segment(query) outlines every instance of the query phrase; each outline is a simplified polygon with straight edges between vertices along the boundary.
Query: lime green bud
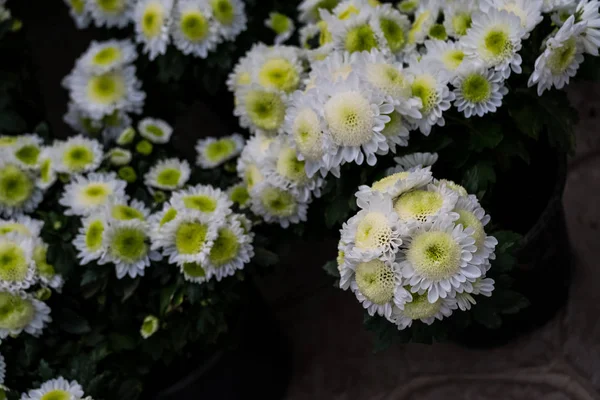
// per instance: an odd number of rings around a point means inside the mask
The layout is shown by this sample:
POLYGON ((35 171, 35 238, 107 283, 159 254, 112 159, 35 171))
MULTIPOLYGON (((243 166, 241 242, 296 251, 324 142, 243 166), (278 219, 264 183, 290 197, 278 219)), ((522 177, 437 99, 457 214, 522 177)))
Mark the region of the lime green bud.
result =
POLYGON ((141 140, 143 141, 138 142, 136 146, 136 150, 139 154, 146 155, 146 156, 151 154, 153 150, 153 144, 146 140, 141 140))
POLYGON ((123 166, 125 167, 121 167, 118 171, 118 175, 119 177, 127 182, 132 183, 136 181, 137 179, 137 175, 135 171, 132 167, 128 166, 123 166))

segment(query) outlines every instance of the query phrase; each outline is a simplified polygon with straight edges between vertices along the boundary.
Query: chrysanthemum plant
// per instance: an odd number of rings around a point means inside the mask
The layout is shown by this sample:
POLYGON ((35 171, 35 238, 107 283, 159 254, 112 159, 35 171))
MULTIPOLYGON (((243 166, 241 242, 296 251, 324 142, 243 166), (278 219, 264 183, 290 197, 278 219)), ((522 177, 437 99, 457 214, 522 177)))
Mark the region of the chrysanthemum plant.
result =
POLYGON ((368 311, 368 323, 382 338, 427 341, 455 335, 471 320, 493 329, 502 323, 502 314, 517 313, 528 301, 512 289, 510 273, 523 236, 532 226, 548 198, 530 208, 506 192, 514 186, 549 195, 566 154, 574 150, 573 127, 578 117, 562 90, 580 70, 584 78, 595 78, 600 34, 599 1, 486 0, 445 2, 434 0, 398 3, 398 7, 369 0, 322 1, 306 0, 300 3, 300 47, 256 44, 236 65, 227 83, 235 98, 234 114, 251 135, 238 162, 238 174, 248 193, 249 208, 268 223, 319 234, 348 221, 342 230, 341 259, 326 266, 345 288, 351 288, 368 311), (379 192, 378 186, 386 188, 384 198, 362 195, 366 192, 379 192), (549 171, 544 180, 536 179, 532 171, 549 171), (430 237, 417 235, 433 230, 441 233, 430 237), (432 157, 437 160, 431 176, 432 157))
MULTIPOLYGON (((248 294, 248 275, 261 270, 249 267, 273 265, 277 256, 262 247, 267 241, 254 235, 252 222, 241 213, 224 189, 234 182, 235 169, 230 166, 221 172, 216 169, 209 174, 174 157, 175 153, 169 142, 174 129, 161 119, 142 118, 136 128, 128 127, 105 146, 96 140, 80 135, 48 143, 35 134, 0 137, 0 334, 8 371, 0 383, 6 387, 10 399, 35 386, 50 387, 42 382, 61 376, 77 380, 95 398, 138 398, 148 388, 149 376, 175 360, 184 360, 192 354, 198 364, 204 355, 235 343, 237 324, 248 294)), ((221 166, 238 155, 244 140, 234 136, 216 144, 203 146, 198 160, 221 166)), ((165 388, 180 376, 161 376, 165 388)), ((40 391, 31 391, 28 398, 45 398, 40 391)))

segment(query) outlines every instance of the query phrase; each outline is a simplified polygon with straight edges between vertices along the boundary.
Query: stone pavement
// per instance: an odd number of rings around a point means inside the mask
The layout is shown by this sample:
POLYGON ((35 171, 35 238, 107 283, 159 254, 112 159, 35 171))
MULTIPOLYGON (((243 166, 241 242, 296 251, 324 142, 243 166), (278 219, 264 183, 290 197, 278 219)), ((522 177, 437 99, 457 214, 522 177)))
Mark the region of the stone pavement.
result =
MULTIPOLYGON (((600 256, 599 216, 600 212, 600 85, 580 84, 570 86, 570 95, 575 106, 580 110, 581 120, 577 128, 578 151, 570 161, 569 174, 564 200, 571 243, 577 258, 568 304, 543 328, 503 347, 491 350, 472 350, 453 345, 397 345, 384 352, 373 354, 370 334, 362 328, 362 311, 351 294, 332 288, 318 268, 307 268, 301 271, 291 268, 276 277, 292 283, 279 285, 298 292, 297 298, 286 302, 277 301, 280 295, 269 288, 269 295, 284 326, 294 345, 294 372, 288 395, 289 400, 311 399, 360 400, 427 400, 447 399, 584 400, 600 399, 600 292, 597 287, 600 277, 597 261, 600 256)), ((326 251, 329 243, 316 244, 326 251)), ((271 280, 265 283, 271 286, 275 282, 271 280)))

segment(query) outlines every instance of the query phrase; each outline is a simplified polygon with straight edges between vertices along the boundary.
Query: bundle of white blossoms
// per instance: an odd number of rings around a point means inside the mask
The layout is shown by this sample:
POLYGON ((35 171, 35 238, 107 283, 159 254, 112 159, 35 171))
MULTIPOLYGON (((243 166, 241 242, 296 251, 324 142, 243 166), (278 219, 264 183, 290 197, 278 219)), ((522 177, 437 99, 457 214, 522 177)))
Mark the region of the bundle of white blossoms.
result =
POLYGON ((437 160, 437 154, 418 153, 396 159, 399 165, 391 174, 369 186, 361 186, 356 194, 360 211, 343 225, 339 247, 338 267, 340 275, 340 287, 345 290, 350 289, 370 315, 381 315, 402 329, 409 327, 416 319, 428 324, 450 316, 455 309, 469 310, 479 296, 491 296, 495 281, 485 276, 491 266, 497 239, 486 234, 485 227, 490 220, 474 195, 469 195, 463 187, 451 181, 433 179, 429 166, 437 160))
POLYGON ((38 388, 29 390, 27 393, 23 393, 20 400, 37 400, 58 399, 81 400, 94 400, 89 396, 85 396, 82 386, 77 381, 69 381, 61 377, 49 380, 45 382, 38 388))
POLYGON ((63 85, 69 92, 68 111, 63 120, 77 132, 96 136, 101 133, 105 140, 113 139, 132 123, 129 114, 141 114, 146 95, 141 89, 142 83, 136 76, 136 67, 132 64, 137 57, 135 47, 129 40, 110 40, 103 42, 93 41, 87 50, 79 58, 70 74, 64 78, 63 85))
POLYGON ((117 27, 122 28, 133 22, 135 30, 135 40, 143 46, 143 51, 151 59, 166 53, 168 44, 172 42, 174 46, 187 55, 204 58, 222 42, 226 40, 233 40, 246 29, 245 3, 241 0, 118 0, 108 2, 99 0, 65 0, 70 7, 71 15, 80 29, 87 27, 92 19, 96 27, 117 27))

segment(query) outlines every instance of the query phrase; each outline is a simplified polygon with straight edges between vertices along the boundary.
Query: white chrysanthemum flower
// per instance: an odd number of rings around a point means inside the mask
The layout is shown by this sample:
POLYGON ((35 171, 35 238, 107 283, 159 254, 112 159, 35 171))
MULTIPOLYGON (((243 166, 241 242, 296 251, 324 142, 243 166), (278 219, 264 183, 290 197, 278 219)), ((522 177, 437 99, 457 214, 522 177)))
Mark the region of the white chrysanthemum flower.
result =
POLYGON ((219 221, 231 213, 231 209, 232 203, 229 199, 226 193, 217 188, 207 185, 197 185, 181 191, 174 192, 171 198, 171 204, 178 210, 187 210, 189 215, 197 214, 209 217, 213 220, 219 221))
POLYGON ((466 292, 460 293, 456 293, 456 299, 458 308, 462 311, 467 311, 471 309, 472 305, 476 305, 476 301, 474 296, 478 295, 482 295, 486 297, 491 297, 492 293, 494 289, 494 285, 495 281, 489 278, 477 278, 473 283, 473 293, 467 293, 466 292))
POLYGON ((416 189, 420 189, 428 185, 432 179, 432 174, 429 167, 424 168, 416 168, 406 171, 398 172, 383 178, 373 183, 370 187, 365 185, 360 186, 355 194, 357 198, 357 203, 360 208, 366 208, 372 196, 376 193, 380 193, 385 196, 389 196, 394 199, 403 194, 416 189))
POLYGON ((545 13, 549 13, 572 6, 575 7, 576 5, 574 0, 543 0, 542 7, 542 12, 545 13))
POLYGON ((73 241, 73 244, 78 251, 77 257, 80 259, 80 264, 83 265, 87 264, 92 261, 102 258, 107 249, 105 238, 105 233, 108 227, 108 223, 103 214, 88 216, 82 220, 82 227, 79 229, 78 234, 73 241))
POLYGON ((216 221, 205 215, 196 213, 182 212, 178 212, 176 217, 169 223, 164 225, 160 233, 152 245, 153 249, 162 248, 163 255, 168 258, 168 262, 172 264, 176 264, 182 267, 182 272, 186 275, 186 267, 196 271, 200 266, 203 271, 204 276, 193 276, 190 271, 190 277, 201 278, 205 277, 206 267, 206 261, 209 253, 217 236, 217 226, 216 221))
POLYGON ((34 298, 33 296, 23 292, 13 293, 6 291, 0 291, 0 310, 4 311, 0 314, 0 339, 4 339, 9 336, 14 336, 19 335, 23 331, 35 337, 40 336, 46 325, 51 322, 50 309, 45 303, 34 298))
POLYGON ((81 399, 84 395, 82 387, 75 381, 70 382, 60 376, 59 378, 47 381, 38 389, 30 390, 27 394, 22 396, 21 400, 47 400, 51 399, 56 400, 68 400, 81 399))
POLYGON ((452 82, 460 73, 470 66, 476 65, 477 61, 472 61, 470 62, 465 59, 465 51, 462 46, 461 42, 444 41, 436 40, 429 40, 425 42, 426 52, 423 58, 422 62, 435 64, 435 67, 443 69, 447 76, 447 79, 452 82))
POLYGON ((146 95, 141 89, 141 83, 136 76, 136 68, 133 66, 128 66, 123 68, 114 70, 98 75, 93 75, 80 71, 75 71, 68 81, 68 87, 71 99, 88 115, 93 119, 99 119, 111 114, 116 110, 127 112, 140 113, 143 106, 146 95))
POLYGON ((56 273, 54 266, 48 263, 47 259, 48 245, 40 241, 38 241, 33 250, 33 259, 37 276, 42 285, 56 290, 60 292, 64 283, 62 276, 56 273))
POLYGON ((4 235, 13 232, 23 236, 32 238, 36 238, 40 236, 41 232, 44 222, 39 220, 33 219, 26 215, 19 215, 11 219, 3 220, 5 219, 0 220, 0 235, 4 235))
POLYGON ((171 21, 171 13, 173 6, 174 0, 139 0, 136 5, 133 14, 133 18, 136 34, 136 41, 143 45, 143 51, 148 54, 149 59, 153 60, 159 55, 165 54, 170 40, 169 36, 169 32, 171 21))
POLYGON ((375 27, 384 38, 388 48, 392 54, 398 54, 402 52, 408 41, 408 32, 411 26, 410 22, 407 17, 397 10, 393 9, 391 4, 382 4, 373 11, 372 22, 375 27))
POLYGON ((473 14, 472 25, 466 35, 461 39, 468 59, 483 62, 484 66, 491 67, 500 72, 505 79, 510 76, 511 70, 516 73, 521 73, 521 66, 522 58, 518 53, 521 48, 521 40, 524 34, 520 18, 514 14, 507 11, 501 11, 491 8, 487 13, 477 12, 473 14))
POLYGON ((85 2, 88 12, 90 13, 96 27, 100 27, 104 26, 110 28, 112 27, 123 28, 129 24, 132 14, 134 2, 127 0, 86 0, 85 2))
POLYGON ((127 184, 125 181, 118 179, 115 173, 92 173, 86 176, 78 175, 74 176, 71 182, 66 186, 60 199, 59 204, 66 208, 65 215, 77 215, 84 216, 91 215, 100 210, 114 198, 121 200, 126 198, 125 191, 127 184))
POLYGON ((379 49, 384 52, 390 52, 386 39, 380 29, 371 23, 371 17, 372 11, 364 7, 358 14, 344 20, 340 20, 336 17, 326 12, 321 11, 322 17, 327 23, 332 36, 334 49, 340 51, 346 51, 350 53, 366 51, 373 49, 379 49))
POLYGON ((134 278, 138 276, 144 276, 145 269, 150 266, 151 261, 157 261, 161 259, 160 254, 150 249, 148 231, 148 224, 136 218, 124 220, 114 220, 109 223, 104 233, 104 239, 106 246, 106 250, 98 263, 103 264, 111 263, 115 265, 115 269, 117 278, 121 279, 128 275, 129 277, 134 278))
POLYGON ((239 134, 235 133, 229 136, 220 138, 208 137, 204 139, 200 139, 197 143, 196 148, 197 155, 196 164, 206 169, 216 167, 238 156, 244 147, 244 138, 239 134))
POLYGON ((392 153, 396 153, 396 146, 407 146, 410 134, 409 127, 406 120, 403 116, 403 114, 397 111, 394 111, 388 115, 390 120, 381 132, 386 139, 389 148, 392 153))
MULTIPOLYGON (((360 53, 355 53, 351 54, 347 52, 331 51, 324 60, 314 61, 311 66, 311 70, 307 79, 305 91, 308 91, 332 82, 343 81, 347 79, 354 68, 354 66, 360 53)), ((373 52, 373 54, 382 54, 379 52, 373 52)))
MULTIPOLYGON (((356 266, 360 261, 351 259, 346 255, 350 249, 350 245, 342 240, 338 241, 338 254, 336 259, 337 267, 340 276, 339 287, 343 290, 348 290, 350 287, 354 279, 354 274, 356 266)), ((346 228, 347 223, 344 223, 340 232, 346 228)))
POLYGON ((233 40, 242 32, 246 30, 247 22, 247 18, 245 12, 245 3, 241 0, 206 0, 210 4, 212 12, 212 16, 216 22, 218 22, 218 33, 227 40, 233 40))
POLYGON ((67 113, 63 117, 63 121, 68 125, 76 132, 85 134, 89 136, 97 136, 102 130, 102 124, 101 120, 95 120, 89 117, 76 103, 69 101, 67 113))
POLYGON ((58 173, 75 174, 82 173, 96 170, 102 162, 103 156, 103 149, 99 142, 93 139, 89 139, 79 135, 67 139, 66 141, 58 141, 54 143, 50 155, 52 157, 53 167, 58 173))
POLYGON ((485 227, 490 222, 490 216, 486 214, 484 209, 480 205, 475 195, 467 195, 469 196, 459 198, 453 211, 460 216, 455 222, 456 225, 461 224, 465 230, 471 228, 473 232, 471 235, 475 240, 474 246, 478 249, 473 254, 473 263, 479 265, 486 263, 495 258, 494 251, 498 242, 496 238, 492 236, 486 236, 485 227))
POLYGON ((92 41, 85 53, 76 61, 76 68, 91 74, 102 74, 125 66, 132 63, 137 57, 135 46, 130 40, 118 40, 112 39, 102 42, 92 41))
POLYGON ((371 11, 373 10, 367 0, 343 0, 338 4, 331 10, 331 14, 340 20, 346 20, 351 18, 359 14, 362 8, 365 8, 371 11))
POLYGON ((503 10, 512 13, 520 18, 522 27, 525 33, 524 38, 528 37, 530 32, 543 20, 542 12, 543 0, 482 0, 480 3, 480 9, 485 13, 489 12, 492 9, 503 10))
POLYGON ((35 170, 39 169, 40 163, 40 155, 43 149, 43 140, 36 134, 22 134, 24 135, 19 135, 15 143, 7 149, 0 149, 0 156, 9 158, 22 168, 31 170, 35 170))
MULTIPOLYGON (((437 162, 438 158, 438 153, 416 152, 399 157, 395 157, 394 160, 401 169, 403 171, 408 171, 415 167, 422 168, 433 166, 437 162)), ((395 172, 401 172, 400 170, 395 172)))
POLYGON ((108 159, 111 165, 118 166, 122 166, 126 165, 130 163, 132 159, 132 154, 129 150, 121 148, 116 147, 111 149, 106 155, 106 159, 108 159))
POLYGON ((444 179, 439 179, 441 180, 434 179, 432 183, 433 184, 437 186, 444 185, 449 189, 454 191, 455 192, 461 197, 468 197, 469 195, 466 189, 462 186, 452 181, 444 179))
POLYGON ((408 33, 408 45, 413 45, 422 44, 427 37, 432 26, 436 23, 439 13, 439 6, 435 5, 429 6, 424 4, 419 6, 415 13, 414 21, 408 33))
POLYGON ((375 154, 385 154, 389 149, 386 138, 380 133, 390 119, 389 115, 394 109, 393 105, 388 102, 385 97, 360 81, 359 76, 353 73, 344 81, 340 81, 324 86, 319 92, 319 105, 322 110, 327 134, 335 146, 327 156, 332 157, 329 165, 334 166, 340 165, 344 162, 355 162, 360 166, 366 158, 367 165, 375 165, 377 160, 375 154))
POLYGON ((402 236, 407 233, 404 225, 401 224, 397 214, 394 212, 392 200, 391 198, 376 194, 369 199, 368 205, 347 221, 341 232, 342 241, 353 244, 352 248, 347 252, 346 256, 356 260, 367 261, 377 258, 393 261, 400 245, 402 244, 402 236))
POLYGON ((458 215, 452 212, 458 200, 458 194, 444 185, 434 185, 430 184, 425 188, 413 190, 402 194, 394 200, 394 209, 399 216, 400 220, 409 223, 421 223, 433 221, 437 218, 446 216, 454 220, 458 218, 458 215))
POLYGON ((275 32, 276 36, 273 42, 277 45, 281 44, 287 41, 292 35, 295 29, 295 26, 292 19, 283 14, 275 12, 271 12, 268 19, 265 22, 265 26, 271 29, 275 32))
POLYGON ((412 293, 412 300, 404 304, 404 310, 396 309, 391 318, 400 330, 408 328, 412 325, 413 321, 418 320, 430 326, 436 319, 441 320, 451 316, 453 311, 457 308, 457 303, 455 298, 439 298, 434 302, 430 302, 425 294, 412 293))
POLYGON ((240 127, 247 128, 253 133, 260 133, 268 135, 274 135, 282 132, 287 108, 287 97, 285 92, 272 89, 265 88, 255 83, 240 88, 237 103, 234 110, 234 115, 240 118, 240 127))
POLYGON ((287 228, 291 224, 296 224, 302 221, 306 221, 308 205, 308 203, 300 201, 292 192, 284 190, 270 184, 266 180, 252 187, 254 188, 250 191, 252 199, 251 208, 252 212, 261 217, 268 223, 279 223, 282 228, 287 228))
POLYGON ((54 163, 52 155, 53 149, 52 147, 45 147, 42 151, 39 157, 39 176, 36 182, 36 184, 40 189, 44 190, 52 186, 56 182, 57 178, 57 172, 54 167, 54 163))
POLYGON ((235 92, 242 87, 251 84, 252 80, 255 75, 254 69, 256 65, 255 59, 263 56, 265 52, 269 51, 267 46, 262 43, 255 43, 249 51, 242 57, 238 60, 233 70, 228 76, 227 85, 230 92, 235 92))
POLYGON ((454 93, 449 90, 448 85, 448 76, 443 70, 429 63, 424 59, 419 62, 413 62, 409 69, 409 73, 413 74, 414 78, 411 85, 412 95, 420 99, 422 104, 420 111, 423 117, 419 119, 411 118, 411 120, 420 130, 424 135, 429 135, 433 126, 445 126, 445 120, 443 116, 443 112, 449 109, 455 97, 454 93))
POLYGON ((454 82, 456 99, 454 103, 459 112, 464 112, 465 117, 469 118, 476 115, 480 117, 489 112, 495 112, 502 104, 503 97, 508 93, 508 89, 504 86, 504 79, 500 72, 482 67, 476 67, 467 69, 460 74, 454 82))
POLYGON ((170 159, 162 160, 152 167, 145 176, 144 179, 145 184, 149 187, 165 190, 175 190, 180 188, 188 182, 191 171, 188 162, 184 160, 183 161, 176 158, 172 158, 170 159))
POLYGON ((88 27, 91 21, 91 17, 88 11, 85 6, 85 0, 64 0, 69 8, 69 12, 75 24, 78 29, 84 29, 88 27))
POLYGON ((173 132, 173 128, 166 122, 162 120, 153 118, 143 118, 138 124, 138 130, 141 136, 153 143, 163 144, 168 143, 171 137, 173 132))
POLYGON ((473 255, 477 249, 474 244, 475 240, 471 235, 472 229, 465 229, 460 225, 455 225, 451 219, 441 218, 433 222, 426 222, 415 227, 405 240, 397 259, 403 274, 412 293, 422 294, 427 291, 427 299, 430 303, 434 303, 440 298, 445 298, 456 292, 472 292, 472 281, 482 275, 482 271, 475 262, 473 255))
POLYGON ((25 290, 34 285, 37 279, 37 275, 35 272, 35 264, 33 260, 34 242, 32 238, 13 232, 0 236, 0 290, 14 292, 25 290))
POLYGON ((237 171, 238 175, 244 182, 247 186, 249 191, 253 189, 254 186, 264 180, 264 175, 259 167, 259 163, 262 163, 270 144, 274 139, 260 134, 251 137, 247 142, 237 162, 237 171))
POLYGON ((0 214, 6 218, 23 213, 29 213, 34 211, 43 199, 42 191, 36 185, 36 178, 30 171, 23 169, 17 164, 4 160, 0 160, 0 214))
POLYGON ((267 89, 281 91, 287 93, 291 93, 300 87, 304 70, 298 49, 296 47, 279 45, 268 48, 256 54, 253 58, 254 65, 252 68, 254 74, 252 78, 254 82, 267 89))
POLYGON ((457 0, 444 6, 444 22, 443 22, 447 35, 457 39, 465 35, 471 26, 472 19, 472 15, 476 8, 471 0, 457 0))
POLYGON ((221 39, 219 35, 218 25, 211 21, 212 16, 211 7, 202 0, 180 0, 175 4, 174 20, 171 26, 171 35, 175 46, 186 55, 192 55, 202 58, 206 58, 209 52, 215 49, 221 39))
POLYGON ((340 2, 340 0, 303 0, 298 6, 299 15, 298 17, 299 21, 306 23, 311 22, 316 22, 320 20, 319 10, 322 9, 329 11, 333 10, 340 2))
POLYGON ((306 172, 304 161, 298 159, 296 149, 290 145, 290 142, 287 136, 277 136, 270 145, 265 157, 260 166, 265 176, 265 179, 272 185, 282 189, 292 191, 294 195, 302 201, 308 201, 313 196, 320 197, 320 190, 324 183, 323 179, 317 176, 309 177, 306 172))
POLYGON ((233 185, 227 189, 227 193, 231 201, 236 204, 242 209, 249 207, 251 198, 250 199, 250 194, 247 186, 244 182, 240 182, 240 183, 233 185))
POLYGON ((537 93, 541 96, 545 90, 548 90, 554 86, 558 89, 562 89, 576 74, 580 65, 584 60, 582 43, 577 40, 585 29, 585 24, 574 24, 575 17, 571 16, 563 25, 553 37, 549 38, 546 42, 546 47, 544 51, 538 58, 535 63, 535 69, 529 79, 528 84, 529 88, 537 83, 537 93))
POLYGON ((586 27, 585 31, 581 34, 580 39, 587 53, 595 56, 599 55, 598 49, 600 46, 600 14, 599 10, 600 4, 599 0, 583 0, 578 3, 575 11, 576 21, 578 24, 583 23, 586 27))
POLYGON ((218 228, 216 236, 207 258, 206 263, 210 277, 214 276, 219 281, 225 277, 234 275, 238 270, 242 270, 245 264, 249 263, 254 254, 251 237, 244 233, 244 230, 239 220, 228 217, 226 224, 218 228))
POLYGON ((104 215, 112 220, 121 221, 135 220, 146 221, 150 214, 150 209, 142 202, 136 199, 134 199, 128 202, 126 198, 118 198, 112 197, 105 205, 103 211, 104 215))
POLYGON ((350 289, 355 293, 358 300, 371 316, 377 314, 391 320, 393 311, 397 309, 403 309, 406 303, 412 300, 411 294, 402 285, 402 276, 398 265, 394 262, 372 259, 374 260, 357 263, 354 270, 354 279, 351 283, 350 289))

